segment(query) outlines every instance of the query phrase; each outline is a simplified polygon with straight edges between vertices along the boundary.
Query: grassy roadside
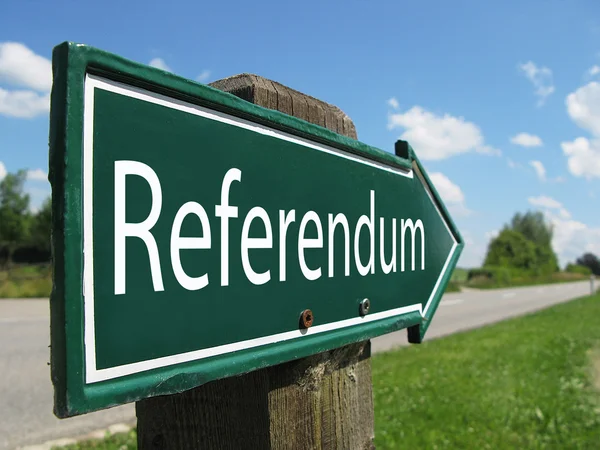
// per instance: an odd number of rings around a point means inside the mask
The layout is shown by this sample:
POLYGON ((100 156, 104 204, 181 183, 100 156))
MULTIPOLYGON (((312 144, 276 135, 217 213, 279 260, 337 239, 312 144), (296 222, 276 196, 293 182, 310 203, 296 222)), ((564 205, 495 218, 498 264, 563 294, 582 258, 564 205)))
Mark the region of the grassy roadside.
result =
POLYGON ((597 390, 599 381, 593 371, 600 363, 600 294, 560 305, 538 313, 511 320, 492 326, 380 355, 373 357, 373 372, 376 420, 376 445, 378 449, 414 448, 487 449, 538 449, 542 448, 597 449, 600 441, 600 396, 597 390))
POLYGON ((53 447, 52 450, 91 450, 89 449, 98 450, 133 450, 137 449, 137 434, 135 430, 133 430, 127 433, 117 433, 112 435, 108 435, 105 439, 84 441, 79 443, 63 447, 53 447))
POLYGON ((447 285, 445 291, 443 292, 447 293, 456 292, 460 292, 461 290, 461 285, 451 280, 447 285))
POLYGON ((565 283, 589 280, 589 275, 562 271, 538 277, 532 276, 513 276, 509 281, 499 282, 495 279, 482 276, 473 278, 472 280, 468 280, 470 269, 456 268, 453 273, 450 281, 448 284, 445 292, 459 292, 462 288, 481 289, 495 289, 519 287, 534 286, 542 284, 548 284, 565 283))
POLYGON ((13 268, 10 272, 6 270, 0 270, 0 299, 5 298, 46 298, 50 296, 52 285, 51 271, 49 265, 32 265, 30 266, 21 266, 13 268))
POLYGON ((532 286, 548 284, 567 283, 579 281, 589 281, 590 276, 576 273, 558 272, 547 276, 539 277, 515 278, 509 283, 499 283, 492 280, 474 280, 465 284, 466 287, 481 289, 491 289, 532 286))
POLYGON ((461 284, 466 283, 468 277, 469 269, 459 268, 461 267, 456 267, 452 273, 451 282, 458 283, 456 284, 461 284))
MULTIPOLYGON (((15 268, 9 273, 5 270, 0 270, 0 299, 5 298, 46 298, 50 296, 52 284, 49 264, 41 266, 23 266, 15 268)), ((515 279, 509 284, 499 284, 492 280, 482 279, 467 282, 468 270, 463 268, 455 268, 451 279, 446 288, 445 292, 460 292, 462 287, 481 289, 488 289, 529 286, 531 285, 548 284, 588 280, 588 276, 563 272, 540 278, 515 279)))
MULTIPOLYGON (((600 441, 600 319, 600 294, 556 306, 540 312, 480 329, 373 356, 372 360, 375 409, 376 449, 416 448, 464 449, 597 449, 600 441)), ((134 431, 128 434, 113 436, 103 441, 81 443, 62 450, 83 450, 92 449, 111 450, 136 448, 134 431)))
POLYGON ((463 286, 467 279, 468 271, 469 270, 457 267, 453 272, 450 280, 446 287, 445 291, 446 293, 453 292, 461 292, 461 286, 463 286))

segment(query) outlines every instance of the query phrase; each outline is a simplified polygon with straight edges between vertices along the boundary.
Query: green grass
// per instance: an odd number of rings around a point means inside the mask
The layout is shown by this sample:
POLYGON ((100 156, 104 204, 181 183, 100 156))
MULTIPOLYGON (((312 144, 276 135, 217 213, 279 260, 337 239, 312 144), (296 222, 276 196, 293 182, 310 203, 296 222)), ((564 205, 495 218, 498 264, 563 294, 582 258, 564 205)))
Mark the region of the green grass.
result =
POLYGON ((40 278, 40 279, 8 281, 0 281, 0 299, 5 298, 46 298, 50 296, 52 285, 52 281, 50 277, 40 278))
POLYGON ((536 277, 532 276, 523 276, 515 277, 508 282, 499 282, 492 278, 488 278, 484 276, 476 277, 469 281, 468 279, 469 269, 456 268, 453 272, 445 292, 458 292, 464 287, 479 289, 492 289, 516 287, 523 287, 544 284, 550 284, 572 282, 585 280, 589 280, 589 275, 584 275, 579 273, 563 272, 558 272, 548 275, 536 277))
MULTIPOLYGON (((600 382, 600 295, 580 299, 533 314, 498 324, 374 356, 372 362, 375 409, 376 449, 418 448, 427 449, 570 449, 584 449, 597 450, 600 446, 600 382)), ((103 450, 136 449, 136 436, 134 431, 128 434, 113 436, 102 441, 87 442, 64 448, 70 450, 99 449, 103 450)))
POLYGON ((6 268, 0 269, 0 282, 5 281, 9 279, 32 279, 42 277, 49 276, 51 269, 50 264, 40 264, 36 265, 21 265, 13 266, 9 272, 6 268))
POLYGON ((53 447, 53 450, 57 449, 64 450, 86 450, 90 449, 101 450, 132 450, 137 449, 137 435, 135 429, 127 433, 119 433, 107 436, 104 440, 95 440, 83 441, 76 444, 63 447, 53 447))
POLYGON ((13 268, 9 271, 5 270, 0 270, 0 299, 5 298, 21 298, 44 297, 49 297, 52 289, 52 283, 50 265, 33 265, 31 266, 18 266, 13 268))
POLYGON ((447 285, 445 291, 446 293, 451 292, 460 292, 461 290, 461 285, 458 283, 451 280, 447 285))
POLYGON ((600 352, 593 350, 600 348, 600 294, 551 308, 541 312, 470 332, 463 333, 373 357, 373 373, 375 408, 376 444, 377 449, 413 448, 442 449, 600 449, 600 396, 593 386, 592 364, 599 364, 600 352))
POLYGON ((469 269, 467 269, 456 267, 452 273, 451 282, 460 283, 465 283, 467 280, 469 269))
POLYGON ((465 286, 480 289, 492 289, 514 287, 521 287, 548 284, 567 283, 571 282, 589 280, 589 275, 584 275, 576 273, 558 272, 550 275, 535 277, 517 277, 511 280, 510 283, 499 283, 495 280, 482 277, 476 278, 465 284, 465 286))

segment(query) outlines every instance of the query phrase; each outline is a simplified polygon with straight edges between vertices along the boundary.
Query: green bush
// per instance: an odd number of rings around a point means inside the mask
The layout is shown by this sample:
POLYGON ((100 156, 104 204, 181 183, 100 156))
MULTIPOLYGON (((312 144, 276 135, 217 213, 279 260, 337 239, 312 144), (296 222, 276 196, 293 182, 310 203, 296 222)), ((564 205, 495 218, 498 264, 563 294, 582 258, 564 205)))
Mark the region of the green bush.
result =
POLYGON ((537 258, 536 251, 536 244, 529 240, 522 234, 513 230, 505 229, 494 239, 490 243, 484 266, 511 267, 527 270, 533 269, 536 265, 537 258))
POLYGON ((469 271, 467 285, 476 288, 492 288, 525 286, 566 282, 571 282, 586 279, 590 276, 588 275, 576 272, 555 272, 548 274, 539 275, 534 271, 524 271, 512 268, 498 267, 482 267, 484 268, 473 269, 469 271))
POLYGON ((524 215, 517 214, 514 218, 510 227, 506 227, 490 242, 485 260, 484 266, 507 267, 525 272, 529 276, 545 276, 559 271, 558 260, 551 246, 552 228, 544 220, 543 215, 535 213, 529 213, 524 215))
POLYGON ((49 297, 52 290, 52 279, 49 277, 42 277, 44 278, 15 280, 11 279, 5 280, 0 280, 0 298, 45 298, 49 297))
POLYGON ((550 246, 546 246, 536 245, 535 248, 536 259, 536 263, 533 269, 536 275, 543 275, 550 274, 556 272, 560 270, 557 259, 556 255, 550 246))
POLYGON ((470 284, 485 284, 510 285, 514 277, 523 276, 522 271, 517 270, 507 267, 485 266, 481 268, 471 269, 468 274, 467 281, 470 284))
POLYGON ((453 292, 459 292, 461 291, 459 283, 452 281, 450 281, 447 285, 445 291, 446 293, 453 292))
POLYGON ((577 264, 575 264, 569 263, 566 268, 565 271, 569 273, 575 273, 585 275, 591 275, 592 271, 589 267, 577 264))
POLYGON ((466 282, 469 270, 464 268, 456 267, 452 274, 451 281, 458 284, 466 282))

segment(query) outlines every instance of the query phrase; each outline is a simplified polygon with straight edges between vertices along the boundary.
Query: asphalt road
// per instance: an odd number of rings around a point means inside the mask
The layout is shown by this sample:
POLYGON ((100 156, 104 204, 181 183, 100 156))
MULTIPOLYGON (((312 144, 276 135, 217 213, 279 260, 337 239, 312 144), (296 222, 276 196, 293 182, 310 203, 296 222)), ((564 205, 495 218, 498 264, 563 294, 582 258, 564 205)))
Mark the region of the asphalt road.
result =
MULTIPOLYGON (((74 418, 59 420, 52 414, 53 396, 49 367, 49 308, 47 299, 33 300, 0 300, 0 449, 14 449, 20 446, 37 444, 53 439, 80 435, 121 422, 131 422, 135 420, 134 408, 132 404, 74 418)), ((590 282, 586 282, 486 291, 470 291, 445 295, 425 339, 430 339, 481 326, 514 316, 520 315, 590 293, 590 282)), ((378 352, 406 344, 406 331, 401 331, 373 339, 373 351, 378 352)))
MULTIPOLYGON (((458 332, 476 328, 512 317, 519 316, 579 297, 590 294, 591 289, 589 280, 584 282, 569 283, 506 289, 482 290, 470 290, 459 293, 451 293, 444 295, 424 339, 428 340, 458 332)), ((387 350, 396 346, 407 345, 406 331, 401 331, 372 339, 372 351, 376 353, 387 350)), ((594 286, 598 289, 600 282, 596 280, 594 286)))

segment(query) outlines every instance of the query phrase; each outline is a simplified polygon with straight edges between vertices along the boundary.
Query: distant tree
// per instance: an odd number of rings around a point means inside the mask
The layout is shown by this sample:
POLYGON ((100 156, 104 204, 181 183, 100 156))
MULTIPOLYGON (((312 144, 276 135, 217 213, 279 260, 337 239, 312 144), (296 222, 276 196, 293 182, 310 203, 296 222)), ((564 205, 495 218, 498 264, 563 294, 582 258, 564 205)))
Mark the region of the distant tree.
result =
POLYGON ((43 251, 50 251, 51 227, 51 198, 47 198, 42 205, 40 209, 33 217, 31 223, 31 242, 34 246, 43 251))
POLYGON ((547 274, 559 271, 560 269, 557 257, 550 245, 544 246, 537 244, 535 245, 536 259, 536 264, 535 271, 539 274, 547 274))
POLYGON ((490 243, 487 254, 485 259, 484 266, 488 266, 511 267, 526 270, 530 270, 535 268, 537 259, 536 250, 536 245, 525 237, 522 233, 508 229, 504 229, 490 243))
POLYGON ((592 274, 592 272, 590 268, 586 266, 583 265, 568 263, 565 269, 565 272, 572 273, 576 273, 584 275, 588 275, 592 274))
POLYGON ((576 264, 588 267, 592 272, 592 273, 596 275, 600 275, 600 259, 594 254, 590 253, 586 253, 576 260, 576 264))
POLYGON ((10 268, 14 251, 28 239, 29 235, 30 222, 29 205, 30 200, 29 195, 23 192, 23 185, 26 178, 26 172, 22 170, 14 174, 7 174, 0 183, 0 244, 4 246, 7 250, 7 263, 10 268))
POLYGON ((553 235, 553 226, 547 222, 543 214, 538 211, 534 212, 530 211, 524 214, 517 213, 513 217, 508 228, 514 231, 520 232, 523 236, 537 245, 543 247, 551 248, 551 244, 553 235))
POLYGON ((510 257, 510 253, 489 254, 485 261, 503 261, 493 264, 527 270, 537 275, 548 274, 559 270, 558 259, 552 247, 553 229, 552 225, 546 221, 543 213, 529 211, 524 214, 518 213, 513 216, 509 224, 505 225, 502 232, 503 238, 494 244, 494 239, 490 246, 490 251, 499 252, 502 247, 508 248, 517 245, 523 245, 521 251, 514 249, 514 255, 510 257), (517 244, 524 239, 531 244, 517 244))

